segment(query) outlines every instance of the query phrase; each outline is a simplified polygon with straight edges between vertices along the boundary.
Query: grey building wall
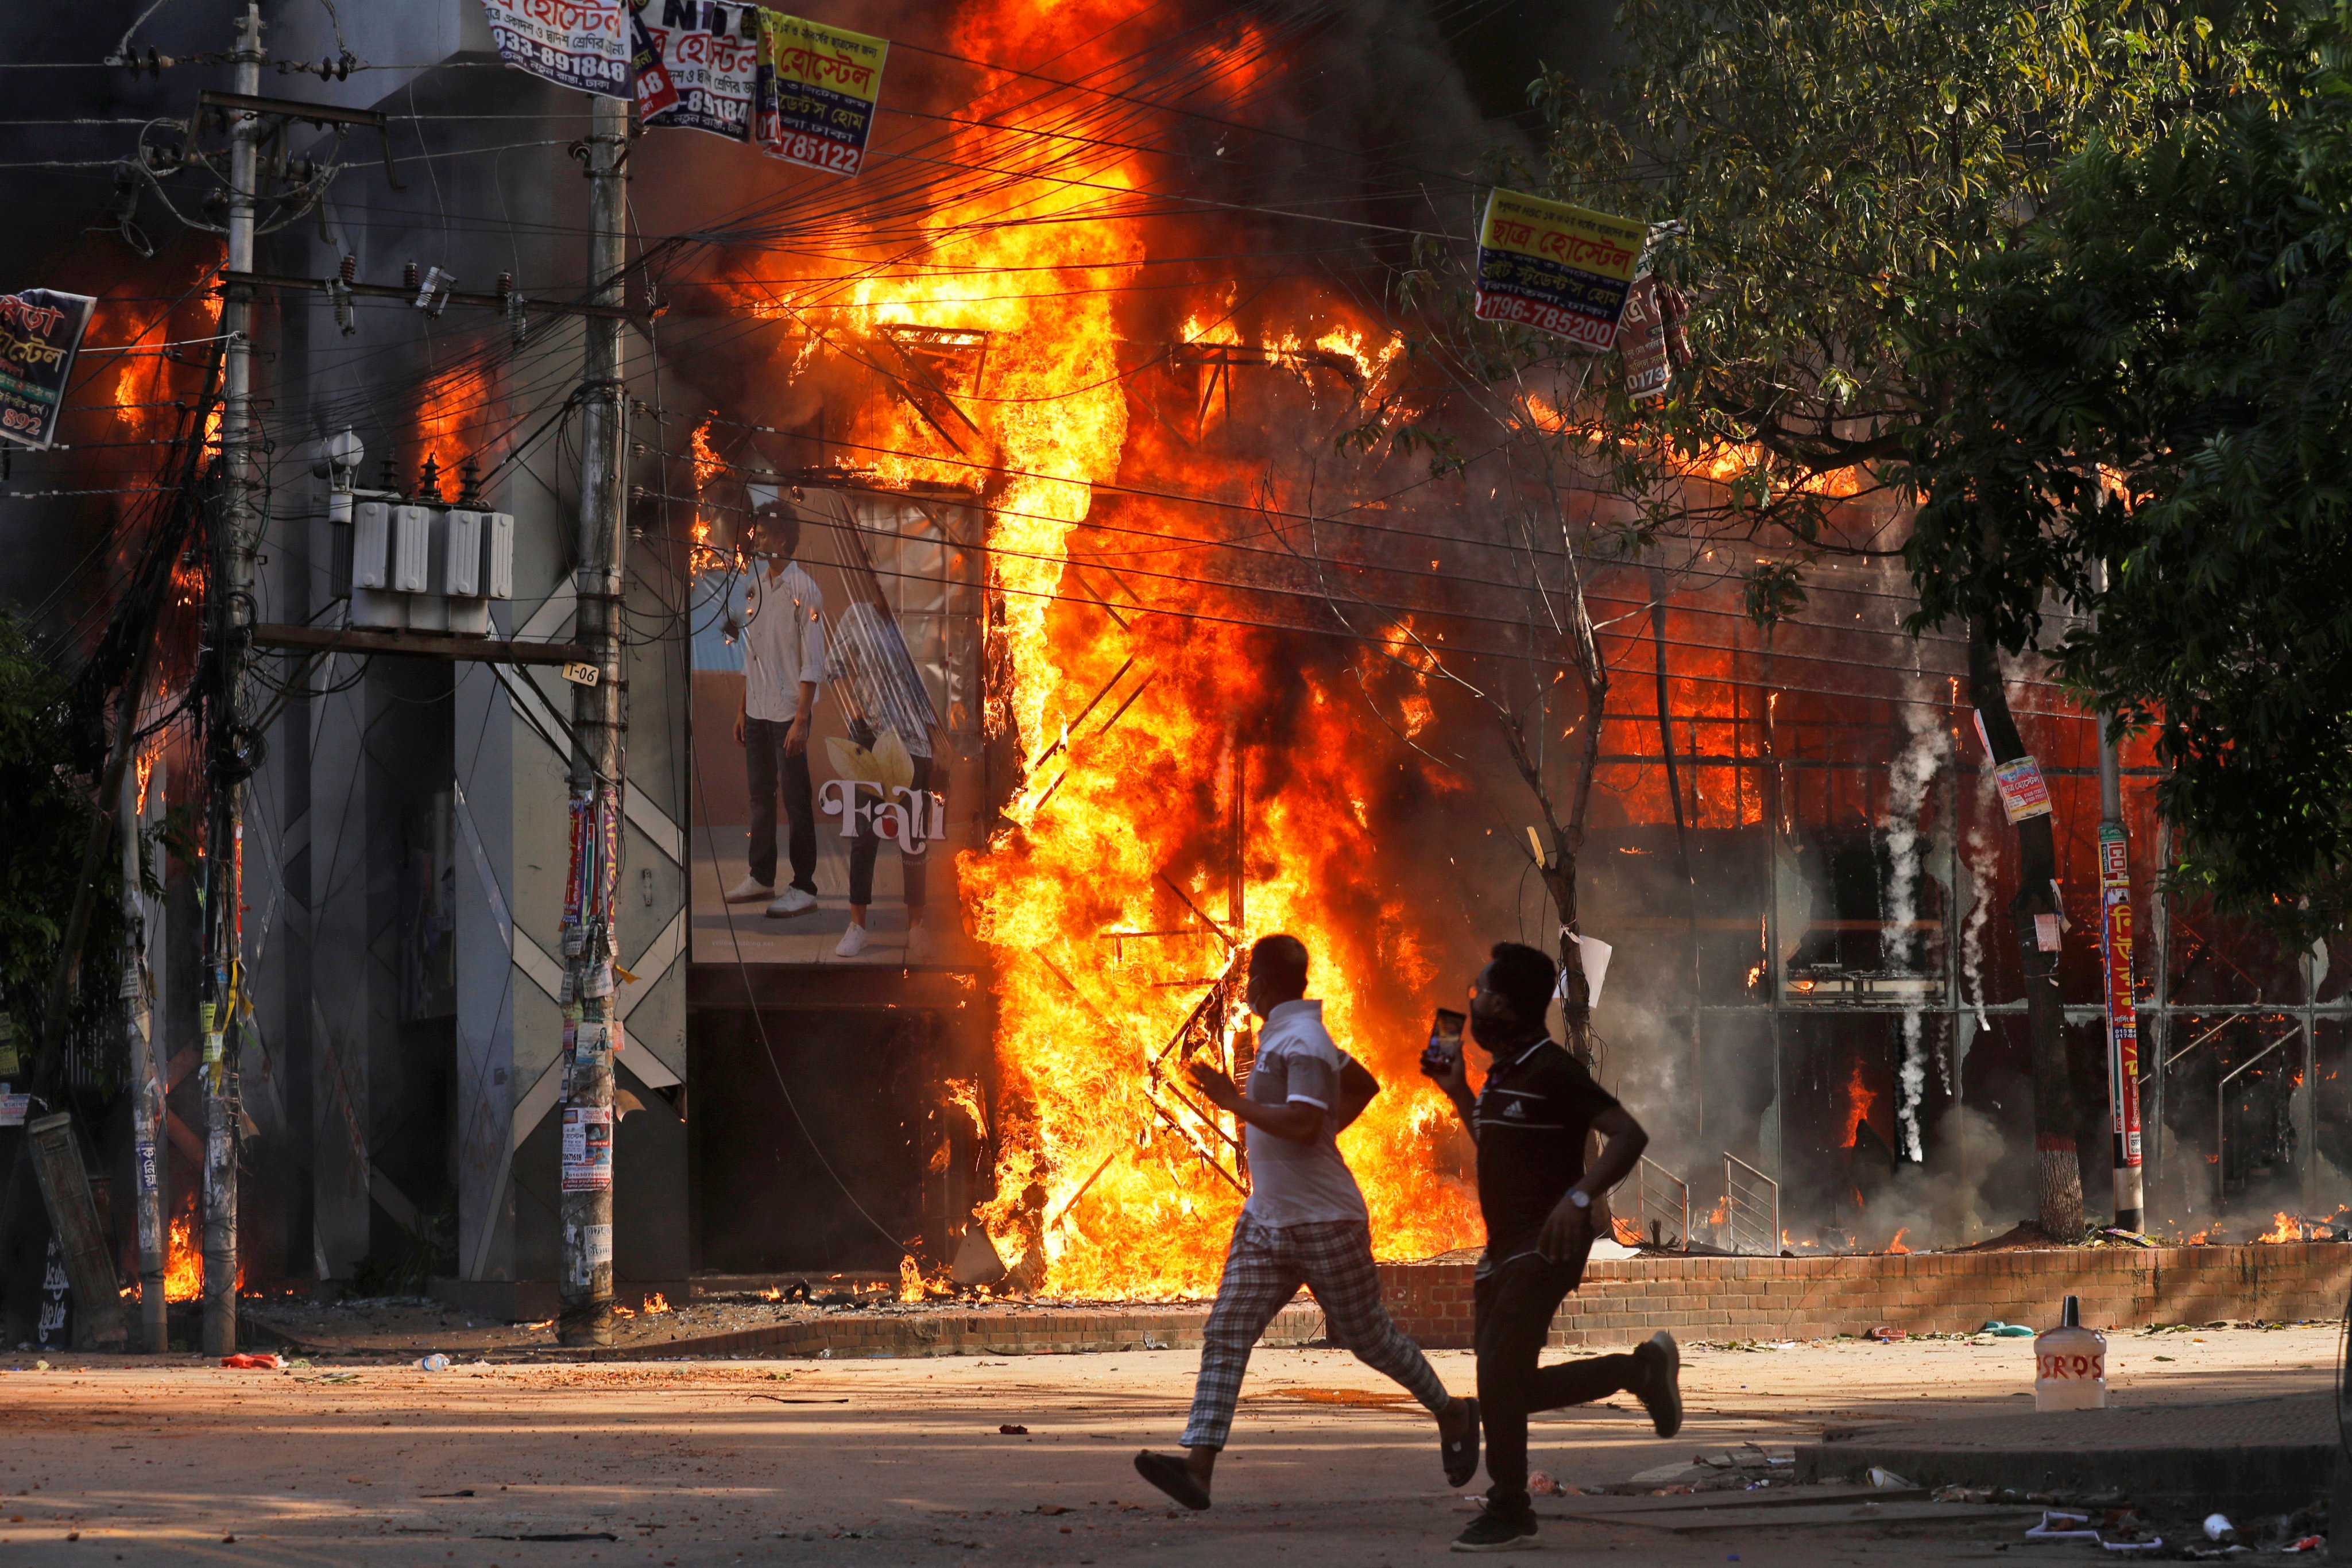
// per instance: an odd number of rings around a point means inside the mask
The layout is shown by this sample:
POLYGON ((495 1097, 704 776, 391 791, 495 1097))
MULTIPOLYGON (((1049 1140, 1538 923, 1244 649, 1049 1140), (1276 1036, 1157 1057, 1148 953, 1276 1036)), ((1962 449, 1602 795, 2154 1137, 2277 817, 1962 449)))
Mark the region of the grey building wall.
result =
MULTIPOLYGON (((248 856, 248 881, 266 862, 284 886, 277 931, 257 965, 258 1030, 284 1098, 286 1126, 257 1145, 247 1184, 283 1171, 288 1260, 296 1271, 350 1281, 418 1264, 475 1282, 552 1280, 561 1035, 555 936, 566 869, 569 687, 552 669, 336 654, 310 666, 312 696, 289 703, 274 729, 251 828, 268 853, 248 856)), ((452 367, 478 366, 489 380, 488 410, 435 444, 451 497, 466 456, 491 475, 484 494, 516 517, 516 599, 497 612, 499 635, 568 639, 576 509, 562 411, 581 371, 576 321, 540 314, 519 347, 492 312, 452 307, 437 320, 392 300, 361 305, 356 335, 342 334, 323 295, 285 291, 264 318, 274 441, 264 621, 332 620, 324 483, 312 473, 318 439, 349 425, 369 447, 360 483, 373 488, 388 449, 404 489, 416 483, 420 407, 452 367)), ((351 253, 364 281, 396 283, 406 262, 442 267, 475 290, 509 271, 525 295, 559 298, 581 290, 585 186, 564 145, 586 128, 586 100, 497 67, 477 3, 340 7, 342 46, 379 68, 334 83, 299 75, 264 82, 283 96, 387 111, 404 192, 389 187, 368 133, 352 139, 329 208, 271 236, 262 265, 278 273, 324 278, 351 253)), ((646 1108, 625 1118, 616 1151, 617 1262, 623 1279, 678 1280, 685 1272, 683 805, 684 672, 655 559, 630 580, 628 821, 620 912, 625 1030, 623 1083, 646 1108)), ((272 55, 316 60, 338 52, 324 8, 305 0, 267 9, 272 55)), ((632 387, 651 377, 646 344, 628 339, 632 387)))

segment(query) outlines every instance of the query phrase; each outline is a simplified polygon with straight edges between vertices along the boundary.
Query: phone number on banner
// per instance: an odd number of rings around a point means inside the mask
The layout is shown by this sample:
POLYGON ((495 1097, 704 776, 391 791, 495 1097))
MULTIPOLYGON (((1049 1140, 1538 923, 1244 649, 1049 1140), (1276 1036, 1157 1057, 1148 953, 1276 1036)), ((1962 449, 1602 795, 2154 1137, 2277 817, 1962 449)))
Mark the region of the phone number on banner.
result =
POLYGON ((500 28, 497 30, 506 62, 524 68, 557 85, 598 92, 605 96, 626 96, 629 74, 627 60, 615 60, 568 51, 500 28))
POLYGON ((1477 297, 1475 313, 1478 319, 1506 321, 1532 327, 1564 337, 1578 345, 1599 351, 1612 347, 1615 337, 1615 323, 1517 295, 1481 293, 1477 297))
POLYGON ((863 148, 805 133, 787 133, 765 142, 763 151, 782 161, 832 173, 856 175, 861 167, 863 148))

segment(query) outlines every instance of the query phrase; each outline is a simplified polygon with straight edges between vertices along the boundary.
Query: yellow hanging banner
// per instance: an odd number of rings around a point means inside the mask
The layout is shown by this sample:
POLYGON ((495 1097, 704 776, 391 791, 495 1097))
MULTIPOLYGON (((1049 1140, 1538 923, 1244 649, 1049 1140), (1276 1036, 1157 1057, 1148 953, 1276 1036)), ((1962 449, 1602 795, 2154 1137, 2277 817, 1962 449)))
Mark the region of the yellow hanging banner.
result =
POLYGON ((761 13, 755 137, 764 152, 783 161, 827 172, 853 176, 860 172, 874 119, 888 47, 887 40, 766 10, 761 13))

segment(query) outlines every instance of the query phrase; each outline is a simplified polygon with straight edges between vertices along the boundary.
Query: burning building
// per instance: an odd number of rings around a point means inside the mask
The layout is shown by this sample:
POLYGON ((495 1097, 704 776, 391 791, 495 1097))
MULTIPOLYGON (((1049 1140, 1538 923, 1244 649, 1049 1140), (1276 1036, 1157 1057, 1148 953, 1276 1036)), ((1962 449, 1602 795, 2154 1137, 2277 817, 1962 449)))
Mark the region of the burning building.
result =
MULTIPOLYGON (((889 114, 856 182, 791 172, 721 138, 656 128, 630 144, 636 247, 626 277, 630 480, 615 1259, 624 1291, 681 1293, 694 1275, 854 1268, 1097 1298, 1205 1291, 1248 1179, 1234 1125, 1192 1099, 1176 1064, 1199 1051, 1246 1071, 1236 955, 1267 931, 1300 936, 1335 1035, 1387 1084, 1347 1141, 1384 1256, 1423 1257, 1478 1242, 1466 1152, 1447 1106, 1413 1071, 1432 1005, 1454 998, 1494 940, 1559 941, 1546 832, 1591 752, 1579 924, 1613 949, 1592 1025, 1598 1070, 1656 1134, 1645 1178, 1687 1190, 1681 1236, 1719 1245, 1923 1246, 1978 1239, 2030 1212, 2032 1114, 2007 825, 1968 707, 1962 650, 1906 633, 1898 508, 1859 495, 1801 613, 1761 629, 1741 609, 1754 544, 1695 537, 1622 549, 1624 510, 1566 422, 1580 367, 1497 397, 1449 351, 1440 312, 1396 298, 1417 246, 1464 239, 1479 143, 1514 131, 1481 119, 1430 16, 1315 7, 1234 14, 975 0, 860 23, 895 37, 889 114), (795 915, 729 902, 753 813, 740 741, 746 519, 777 503, 795 513, 832 653, 810 732, 817 904, 795 915), (912 791, 881 851, 855 869, 861 785, 912 791), (1598 711, 1579 695, 1570 605, 1581 599, 1607 685, 1598 711)), ((566 694, 552 666, 331 651, 288 656, 249 827, 248 1266, 257 1279, 404 1281, 536 1317, 551 1299, 557 1256, 566 694)), ((289 5, 273 18, 272 53, 393 63, 310 91, 387 112, 396 177, 353 162, 330 201, 269 238, 269 623, 334 627, 345 615, 322 444, 349 428, 381 489, 463 486, 514 522, 513 599, 492 605, 497 638, 561 642, 572 620, 580 216, 570 160, 581 100, 499 67, 476 5, 452 3, 341 19, 289 5), (429 268, 540 308, 350 298, 313 280, 390 280, 429 268)), ((2289 957, 2147 891, 2163 852, 2147 757, 2126 748, 2125 797, 2141 889, 2152 1215, 2194 1230, 2254 1207, 2326 1214, 2342 1198, 2344 1005, 2325 949, 2289 957)), ((2011 695, 2054 798, 2066 911, 2068 1029, 2097 1030, 2095 727, 2032 670, 2011 695)), ((157 958, 167 1056, 193 1047, 192 975, 157 958)), ((1681 482, 1717 489, 1748 458, 1729 453, 1681 482)))

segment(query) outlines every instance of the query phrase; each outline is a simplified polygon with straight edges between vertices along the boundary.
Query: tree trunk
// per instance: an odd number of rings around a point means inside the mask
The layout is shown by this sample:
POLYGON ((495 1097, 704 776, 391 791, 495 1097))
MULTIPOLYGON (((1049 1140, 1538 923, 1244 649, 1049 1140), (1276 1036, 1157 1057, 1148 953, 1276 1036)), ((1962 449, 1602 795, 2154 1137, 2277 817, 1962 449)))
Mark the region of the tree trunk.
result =
POLYGON ((1669 696, 1669 672, 1664 621, 1668 588, 1664 571, 1654 564, 1650 570, 1651 604, 1656 716, 1666 785, 1675 829, 1676 874, 1684 885, 1691 988, 1689 997, 1690 1078, 1687 1097, 1702 1147, 1706 1137, 1706 1088, 1701 988, 1702 966, 1697 921, 1698 900, 1673 737, 1669 696))
MULTIPOLYGON (((2063 918, 2058 896, 2053 818, 2045 813, 2016 823, 2021 885, 2010 907, 2024 978, 2032 1053, 2040 1225, 2055 1240, 2077 1241, 2084 1228, 2077 1095, 2068 1061, 2059 974, 2063 918)), ((1971 695, 1996 764, 2027 756, 2005 695, 1995 642, 1985 617, 1971 618, 1969 653, 1971 695)))

